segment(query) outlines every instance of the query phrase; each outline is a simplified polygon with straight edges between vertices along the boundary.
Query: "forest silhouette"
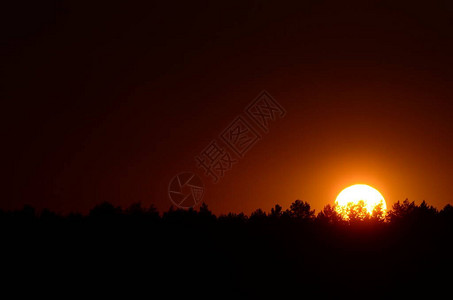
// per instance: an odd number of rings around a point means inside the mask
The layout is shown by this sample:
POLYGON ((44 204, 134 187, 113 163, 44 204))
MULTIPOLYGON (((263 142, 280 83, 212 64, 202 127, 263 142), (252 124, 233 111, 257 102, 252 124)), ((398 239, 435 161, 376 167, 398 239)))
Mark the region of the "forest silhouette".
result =
POLYGON ((259 208, 249 215, 242 213, 231 213, 215 216, 204 203, 197 209, 180 210, 172 207, 161 215, 154 206, 145 208, 138 202, 124 209, 106 202, 96 206, 86 215, 75 213, 60 215, 46 209, 38 213, 31 205, 15 211, 0 211, 0 221, 3 243, 4 269, 10 280, 17 283, 27 282, 27 290, 34 285, 45 286, 52 290, 61 289, 82 293, 92 289, 116 295, 144 294, 157 295, 164 292, 167 297, 193 294, 214 297, 226 295, 242 298, 295 295, 300 297, 345 295, 379 297, 393 293, 409 294, 443 292, 451 286, 453 238, 453 206, 448 205, 439 210, 424 201, 419 205, 409 201, 397 202, 384 214, 382 207, 377 207, 371 215, 364 212, 363 202, 349 207, 347 217, 340 216, 333 205, 326 205, 317 215, 308 202, 295 200, 286 211, 278 203, 268 213, 259 208))

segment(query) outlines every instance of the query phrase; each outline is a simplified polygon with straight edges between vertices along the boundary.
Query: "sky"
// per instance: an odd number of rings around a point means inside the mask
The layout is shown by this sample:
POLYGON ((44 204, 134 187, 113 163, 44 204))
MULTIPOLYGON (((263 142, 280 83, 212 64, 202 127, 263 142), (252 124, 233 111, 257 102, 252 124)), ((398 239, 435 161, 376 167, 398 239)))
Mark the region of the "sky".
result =
POLYGON ((2 126, 5 193, 0 203, 0 209, 15 209, 27 204, 64 213, 76 211, 84 212, 104 201, 125 207, 137 201, 165 212, 172 204, 169 198, 170 181, 179 173, 188 172, 200 179, 204 187, 203 201, 217 214, 232 212, 250 212, 258 208, 269 210, 277 203, 286 208, 296 199, 307 201, 318 211, 335 200, 336 195, 347 186, 358 183, 369 184, 380 191, 389 205, 405 198, 419 203, 423 200, 439 208, 453 202, 450 190, 453 168, 452 152, 453 6, 450 1, 366 1, 299 1, 284 3, 280 1, 171 2, 159 1, 96 4, 88 1, 40 1, 12 4, 3 10, 2 24, 2 126), (239 157, 221 141, 221 135, 240 116, 260 138, 239 157), (235 162, 216 183, 197 164, 197 160, 214 140, 235 162), (286 112, 269 121, 264 132, 245 110, 264 90, 286 112))

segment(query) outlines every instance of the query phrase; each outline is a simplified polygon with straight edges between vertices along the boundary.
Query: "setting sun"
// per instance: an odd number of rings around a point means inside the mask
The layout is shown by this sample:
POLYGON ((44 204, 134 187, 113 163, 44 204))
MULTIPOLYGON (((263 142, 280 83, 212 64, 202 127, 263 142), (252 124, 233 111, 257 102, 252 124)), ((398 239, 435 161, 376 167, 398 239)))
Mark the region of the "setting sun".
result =
POLYGON ((381 193, 379 191, 368 185, 362 184, 356 184, 346 188, 339 193, 335 201, 336 209, 337 212, 346 217, 349 207, 356 205, 362 204, 367 214, 371 215, 373 211, 378 205, 382 206, 381 208, 384 213, 387 207, 385 200, 381 193))

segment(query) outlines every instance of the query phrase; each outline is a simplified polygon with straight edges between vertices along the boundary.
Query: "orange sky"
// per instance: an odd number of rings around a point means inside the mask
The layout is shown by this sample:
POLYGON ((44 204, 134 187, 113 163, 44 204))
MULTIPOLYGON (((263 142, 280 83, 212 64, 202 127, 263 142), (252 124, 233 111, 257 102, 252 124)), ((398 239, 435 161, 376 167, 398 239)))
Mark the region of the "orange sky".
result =
POLYGON ((262 138, 217 185, 209 185, 208 178, 206 200, 215 211, 251 211, 259 207, 269 210, 276 202, 286 207, 297 198, 307 201, 319 211, 323 206, 334 201, 336 196, 343 188, 356 183, 368 184, 378 189, 384 196, 389 204, 408 198, 417 202, 424 200, 440 208, 451 201, 448 194, 448 183, 452 168, 448 149, 451 149, 450 134, 444 126, 450 126, 448 103, 429 103, 430 96, 424 89, 422 77, 419 86, 413 81, 409 92, 406 81, 398 84, 392 76, 384 74, 378 83, 357 78, 337 80, 335 84, 324 83, 329 89, 322 88, 324 82, 331 78, 318 77, 320 87, 314 87, 302 81, 299 87, 274 93, 275 98, 288 110, 285 118, 272 124, 269 134, 262 138), (411 98, 413 105, 406 100, 411 98))
POLYGON ((338 4, 334 1, 283 4, 279 2, 242 1, 222 4, 143 4, 135 6, 65 3, 57 7, 35 6, 33 15, 15 7, 6 41, 8 60, 4 69, 5 113, 3 124, 6 162, 4 168, 8 177, 6 193, 0 207, 6 209, 17 208, 27 203, 40 208, 46 207, 60 212, 87 211, 102 200, 125 206, 137 201, 166 210, 171 204, 166 190, 172 177, 182 171, 197 172, 206 184, 205 200, 215 213, 250 211, 260 207, 268 211, 277 202, 285 208, 296 199, 307 201, 318 210, 333 200, 343 188, 356 183, 365 183, 378 189, 390 205, 397 200, 425 201, 439 208, 452 201, 449 184, 452 177, 452 125, 453 33, 450 4, 439 0, 419 5, 412 2, 378 1, 365 4, 360 1, 338 4), (263 90, 267 90, 288 112, 285 117, 270 124, 269 132, 215 185, 196 166, 194 158, 263 90))

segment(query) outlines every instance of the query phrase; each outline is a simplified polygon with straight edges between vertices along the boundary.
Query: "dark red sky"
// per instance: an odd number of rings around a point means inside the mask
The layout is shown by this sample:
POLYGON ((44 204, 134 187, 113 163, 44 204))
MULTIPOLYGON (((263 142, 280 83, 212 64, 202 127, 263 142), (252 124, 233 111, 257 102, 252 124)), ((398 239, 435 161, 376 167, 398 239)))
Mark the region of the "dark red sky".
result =
POLYGON ((166 193, 171 177, 182 171, 198 172, 206 184, 205 201, 216 213, 250 211, 259 207, 268 210, 277 202, 286 207, 297 198, 308 201, 318 210, 335 199, 340 190, 354 183, 367 183, 380 190, 389 203, 408 198, 417 202, 424 200, 440 208, 453 201, 450 189, 453 172, 452 148, 453 6, 450 1, 425 1, 421 3, 393 1, 297 1, 283 4, 279 1, 163 2, 93 4, 79 1, 17 3, 3 10, 2 129, 6 194, 1 201, 1 209, 19 208, 25 203, 62 212, 87 210, 103 200, 124 206, 137 201, 166 210, 171 204, 166 193), (215 185, 196 168, 194 159, 262 90, 266 90, 287 110, 287 116, 270 124, 270 131, 215 185))

